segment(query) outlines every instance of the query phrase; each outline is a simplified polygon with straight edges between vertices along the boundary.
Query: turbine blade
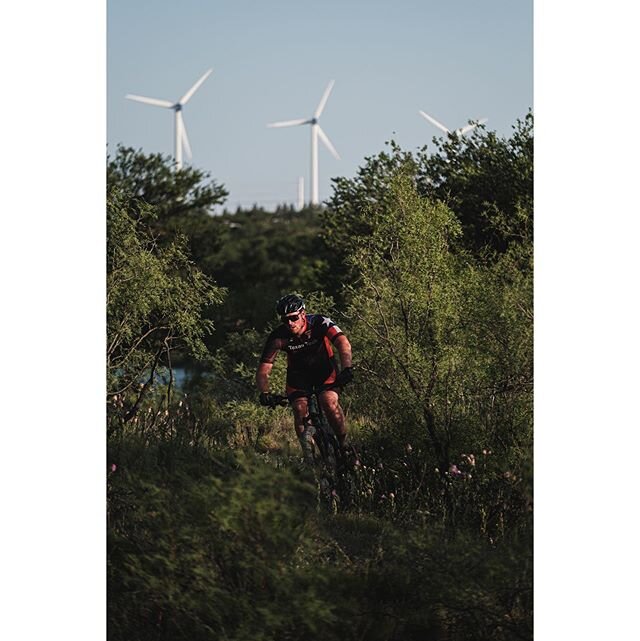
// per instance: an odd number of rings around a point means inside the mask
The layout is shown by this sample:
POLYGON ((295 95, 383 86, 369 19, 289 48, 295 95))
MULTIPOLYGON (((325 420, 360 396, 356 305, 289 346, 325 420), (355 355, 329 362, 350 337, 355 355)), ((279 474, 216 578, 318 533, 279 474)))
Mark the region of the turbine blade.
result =
POLYGON ((202 84, 212 72, 214 69, 209 69, 185 94, 178 102, 178 104, 185 105, 188 101, 202 84))
POLYGON ((455 131, 459 135, 463 135, 467 133, 476 127, 485 122, 487 122, 487 118, 483 118, 475 122, 472 122, 465 126, 455 131))
POLYGON ((450 133, 449 129, 448 129, 442 124, 421 110, 419 110, 420 115, 421 115, 432 124, 446 133, 450 133))
POLYGON ((340 157, 332 144, 322 129, 318 126, 318 134, 320 138, 325 145, 336 159, 340 161, 340 157))
POLYGON ((162 100, 140 96, 136 95, 128 94, 124 98, 144 103, 167 108, 171 108, 175 105, 171 101, 162 100))
POLYGON ((180 140, 183 145, 186 152, 189 158, 192 159, 192 152, 191 148, 187 134, 186 129, 182 115, 182 112, 179 111, 177 115, 179 126, 179 132, 180 140))
POLYGON ((329 96, 334 84, 334 80, 331 80, 328 85, 322 97, 314 114, 314 118, 319 118, 325 106, 329 96))
POLYGON ((461 136, 469 132, 474 129, 477 125, 477 124, 473 123, 475 124, 470 124, 456 130, 455 133, 460 136, 461 136))
POLYGON ((305 124, 309 124, 312 122, 307 119, 295 119, 297 120, 284 121, 272 123, 267 124, 267 127, 285 127, 305 124))

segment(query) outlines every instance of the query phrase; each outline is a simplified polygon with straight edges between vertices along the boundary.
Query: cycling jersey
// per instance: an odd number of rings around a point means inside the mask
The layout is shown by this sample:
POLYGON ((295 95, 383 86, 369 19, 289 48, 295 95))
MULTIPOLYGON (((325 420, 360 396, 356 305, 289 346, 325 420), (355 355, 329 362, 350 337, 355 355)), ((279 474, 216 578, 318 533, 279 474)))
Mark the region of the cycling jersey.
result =
POLYGON ((337 373, 337 369, 332 344, 343 333, 340 329, 330 318, 317 314, 305 314, 307 324, 305 332, 299 336, 293 335, 285 325, 278 326, 268 337, 261 357, 261 362, 268 363, 273 363, 279 351, 284 351, 287 355, 287 392, 308 389, 315 385, 328 384, 334 381, 337 373))

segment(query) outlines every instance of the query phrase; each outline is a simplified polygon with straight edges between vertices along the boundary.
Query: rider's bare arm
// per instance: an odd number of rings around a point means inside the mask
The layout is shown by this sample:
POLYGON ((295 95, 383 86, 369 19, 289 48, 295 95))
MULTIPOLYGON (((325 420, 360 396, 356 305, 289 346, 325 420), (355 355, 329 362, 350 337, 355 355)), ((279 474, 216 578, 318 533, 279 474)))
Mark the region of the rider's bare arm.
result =
POLYGON ((342 369, 352 366, 352 351, 350 343, 344 334, 343 334, 335 338, 334 344, 339 354, 341 366, 342 369))
POLYGON ((256 384, 259 392, 264 393, 269 393, 269 378, 271 371, 273 367, 273 363, 261 362, 258 367, 256 374, 256 384))

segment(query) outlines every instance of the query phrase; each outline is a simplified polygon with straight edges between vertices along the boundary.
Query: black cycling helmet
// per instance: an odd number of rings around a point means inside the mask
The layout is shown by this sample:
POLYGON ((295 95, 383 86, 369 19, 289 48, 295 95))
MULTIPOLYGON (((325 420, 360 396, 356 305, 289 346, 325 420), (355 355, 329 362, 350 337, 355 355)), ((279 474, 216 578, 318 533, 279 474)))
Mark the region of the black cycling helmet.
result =
POLYGON ((279 316, 283 316, 295 313, 305 309, 305 300, 296 294, 288 294, 278 300, 276 306, 276 311, 279 316))

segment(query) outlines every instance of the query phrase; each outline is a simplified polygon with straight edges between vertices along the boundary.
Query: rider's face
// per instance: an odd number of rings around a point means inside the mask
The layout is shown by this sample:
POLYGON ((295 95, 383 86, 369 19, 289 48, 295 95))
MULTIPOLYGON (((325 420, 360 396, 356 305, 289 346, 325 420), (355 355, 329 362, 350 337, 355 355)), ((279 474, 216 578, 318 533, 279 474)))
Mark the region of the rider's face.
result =
POLYGON ((288 327, 289 331, 295 335, 299 335, 302 334, 305 328, 305 315, 304 311, 300 311, 302 312, 287 315, 282 317, 283 324, 288 327))

